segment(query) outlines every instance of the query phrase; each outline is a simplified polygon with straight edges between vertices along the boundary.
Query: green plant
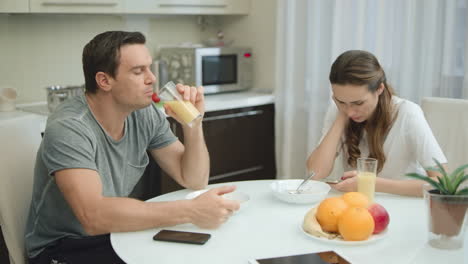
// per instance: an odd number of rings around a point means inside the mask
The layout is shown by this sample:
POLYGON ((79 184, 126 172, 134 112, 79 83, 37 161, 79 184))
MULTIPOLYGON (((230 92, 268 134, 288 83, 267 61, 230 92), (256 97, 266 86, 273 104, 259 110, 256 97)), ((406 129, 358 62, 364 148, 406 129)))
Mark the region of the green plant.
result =
POLYGON ((452 173, 448 173, 438 160, 434 158, 434 160, 437 165, 434 167, 429 167, 425 170, 438 172, 442 175, 437 177, 439 181, 436 181, 427 176, 416 173, 410 173, 406 174, 406 176, 414 178, 428 182, 431 185, 443 195, 468 195, 468 187, 458 190, 460 186, 464 181, 468 180, 468 176, 464 172, 465 169, 468 168, 468 164, 463 165, 454 170, 452 173))

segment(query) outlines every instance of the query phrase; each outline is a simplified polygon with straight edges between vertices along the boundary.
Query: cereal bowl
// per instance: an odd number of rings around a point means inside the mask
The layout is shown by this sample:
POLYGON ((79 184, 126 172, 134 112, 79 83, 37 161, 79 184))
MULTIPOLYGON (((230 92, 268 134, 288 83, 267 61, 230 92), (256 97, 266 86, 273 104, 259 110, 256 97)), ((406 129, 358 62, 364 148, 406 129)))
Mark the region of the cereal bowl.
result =
POLYGON ((331 188, 328 184, 320 181, 311 180, 307 182, 303 189, 302 193, 294 193, 294 192, 303 180, 297 179, 293 179, 289 180, 280 180, 273 182, 270 186, 275 197, 285 202, 299 204, 312 204, 317 203, 324 199, 327 195, 331 188))

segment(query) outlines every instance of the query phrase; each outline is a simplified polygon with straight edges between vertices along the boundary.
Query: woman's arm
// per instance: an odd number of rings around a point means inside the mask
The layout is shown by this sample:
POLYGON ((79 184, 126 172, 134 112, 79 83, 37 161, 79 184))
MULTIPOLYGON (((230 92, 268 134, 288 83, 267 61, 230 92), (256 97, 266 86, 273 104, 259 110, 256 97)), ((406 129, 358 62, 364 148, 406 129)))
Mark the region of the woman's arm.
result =
MULTIPOLYGON (((399 180, 383 178, 378 177, 376 183, 376 192, 382 192, 400 195, 408 196, 423 197, 422 187, 425 182, 420 180, 399 180)), ((436 177, 432 179, 437 180, 436 177)))
POLYGON ((329 130, 319 145, 312 153, 309 157, 307 161, 307 168, 309 172, 313 170, 316 174, 313 179, 321 179, 327 177, 331 172, 333 168, 334 163, 336 156, 336 152, 340 143, 341 138, 344 132, 346 126, 349 119, 345 114, 340 111, 338 111, 337 117, 329 130))
MULTIPOLYGON (((382 178, 377 178, 376 187, 376 191, 402 195, 422 197, 423 195, 422 186, 428 182, 417 180, 394 180, 382 178)), ((426 171, 429 177, 438 182, 437 177, 442 175, 440 173, 433 171, 426 171)), ((442 164, 445 170, 447 170, 447 164, 442 164)))
MULTIPOLYGON (((400 180, 377 177, 375 191, 400 195, 422 197, 423 193, 422 190, 422 186, 427 182, 419 180, 400 180)), ((346 192, 357 191, 357 171, 349 171, 344 173, 343 180, 342 182, 335 184, 330 185, 335 189, 342 192, 346 192)), ((433 171, 426 171, 430 178, 438 182, 437 176, 440 176, 440 173, 433 171)), ((443 164, 444 168, 447 169, 447 164, 443 164)))

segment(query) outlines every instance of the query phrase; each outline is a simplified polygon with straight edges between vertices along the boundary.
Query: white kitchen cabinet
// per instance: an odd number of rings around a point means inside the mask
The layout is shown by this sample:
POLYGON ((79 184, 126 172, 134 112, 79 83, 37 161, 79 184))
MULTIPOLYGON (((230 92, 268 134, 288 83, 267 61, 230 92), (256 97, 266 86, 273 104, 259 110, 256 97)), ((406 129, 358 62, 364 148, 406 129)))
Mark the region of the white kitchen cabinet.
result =
MULTIPOLYGON (((274 121, 275 111, 274 104, 270 104, 215 111, 206 111, 203 120, 203 132, 207 148, 210 155, 210 167, 209 184, 225 182, 251 180, 274 179, 276 175, 275 150, 274 121)), ((161 193, 155 193, 153 196, 178 190, 183 188, 163 171, 159 186, 161 193)), ((176 136, 183 142, 184 138, 181 125, 172 118, 169 118, 170 127, 176 136)), ((149 177, 153 178, 161 173, 157 166, 150 161, 149 177)))
POLYGON ((249 13, 251 6, 251 0, 0 0, 0 13, 49 13, 72 14, 87 14, 91 13, 104 14, 166 14, 209 15, 245 15, 249 13))
POLYGON ((102 14, 111 13, 122 13, 122 0, 29 0, 30 4, 30 13, 60 13, 64 14, 71 13, 79 13, 83 14, 88 13, 98 13, 102 14))
POLYGON ((124 0, 124 12, 127 13, 152 14, 171 14, 216 15, 243 14, 248 14, 250 10, 251 0, 124 0))
POLYGON ((0 13, 25 13, 29 12, 29 0, 0 0, 0 13))

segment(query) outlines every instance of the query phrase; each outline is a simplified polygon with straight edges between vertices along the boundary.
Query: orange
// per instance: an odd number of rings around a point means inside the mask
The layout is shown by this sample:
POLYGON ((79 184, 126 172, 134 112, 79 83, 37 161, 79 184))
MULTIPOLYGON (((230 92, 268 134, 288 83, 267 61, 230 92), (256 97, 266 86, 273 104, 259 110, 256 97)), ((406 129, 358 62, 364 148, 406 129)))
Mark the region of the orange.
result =
POLYGON ((338 220, 340 216, 348 207, 344 200, 340 197, 333 197, 325 199, 321 202, 317 210, 316 218, 323 230, 329 232, 338 232, 338 220))
POLYGON ((362 207, 367 208, 369 204, 369 200, 366 195, 363 194, 358 192, 348 192, 342 195, 343 200, 347 203, 349 207, 362 207))
POLYGON ((349 241, 359 241, 368 239, 371 235, 374 229, 374 221, 372 216, 366 208, 360 207, 351 207, 344 212, 343 212, 338 222, 338 229, 340 233, 344 240, 349 241))

